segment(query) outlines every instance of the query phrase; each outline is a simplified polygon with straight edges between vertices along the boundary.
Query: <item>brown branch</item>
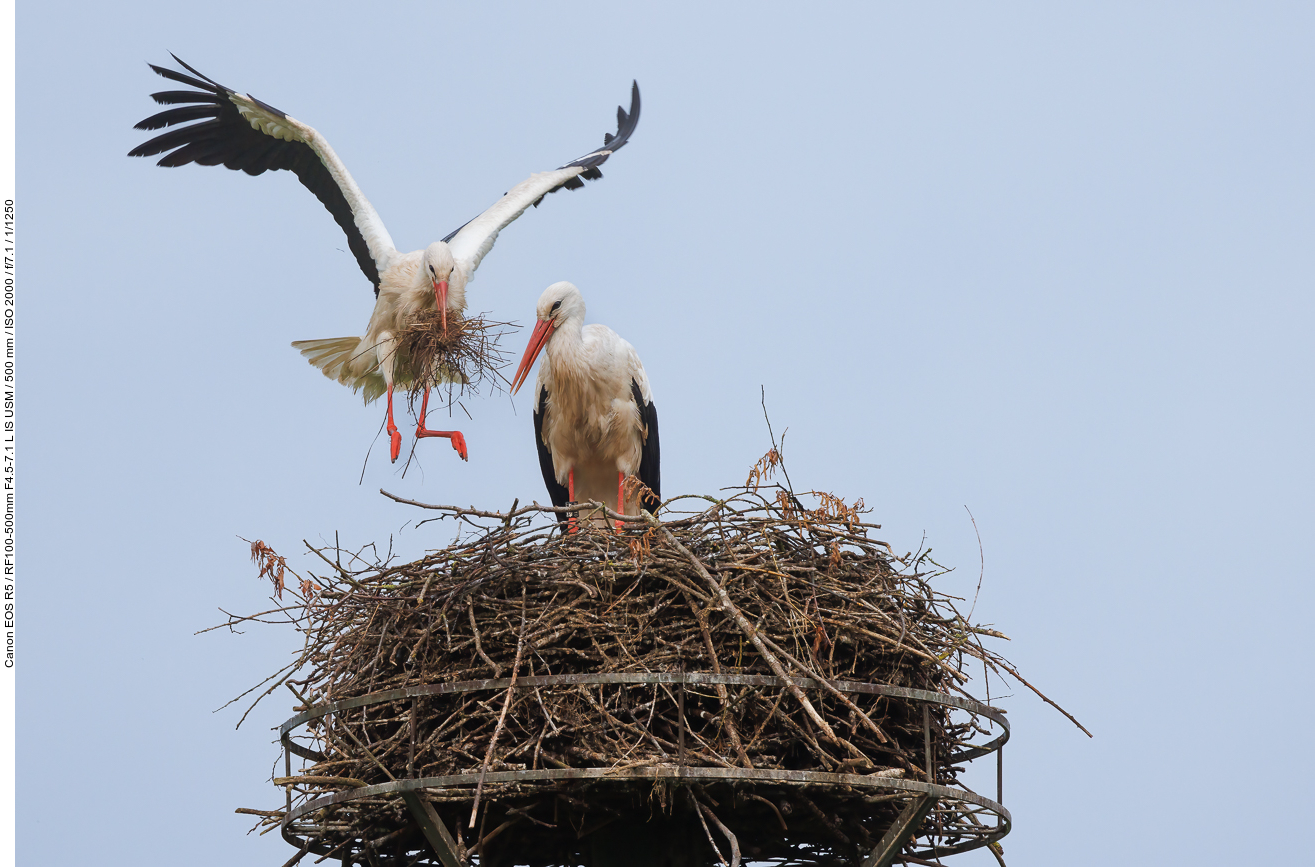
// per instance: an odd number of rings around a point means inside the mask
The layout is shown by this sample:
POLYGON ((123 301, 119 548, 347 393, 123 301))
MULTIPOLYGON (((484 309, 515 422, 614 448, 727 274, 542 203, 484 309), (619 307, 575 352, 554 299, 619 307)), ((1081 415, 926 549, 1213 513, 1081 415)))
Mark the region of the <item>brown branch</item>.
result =
POLYGON ((474 828, 485 778, 498 740, 503 730, 508 710, 511 704, 517 682, 524 644, 526 621, 525 603, 526 599, 526 589, 522 584, 522 599, 521 622, 516 654, 512 669, 511 681, 507 688, 502 709, 498 718, 497 725, 491 738, 484 758, 474 798, 468 827, 474 828))

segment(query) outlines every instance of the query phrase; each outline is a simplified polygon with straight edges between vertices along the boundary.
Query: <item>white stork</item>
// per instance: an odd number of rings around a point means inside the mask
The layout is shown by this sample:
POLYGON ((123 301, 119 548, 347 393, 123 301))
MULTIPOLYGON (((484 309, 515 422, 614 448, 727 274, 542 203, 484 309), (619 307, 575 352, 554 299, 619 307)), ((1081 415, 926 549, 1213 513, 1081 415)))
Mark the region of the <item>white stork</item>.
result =
MULTIPOLYGON (((445 327, 448 310, 459 313, 466 308, 465 287, 501 230, 552 191, 582 188, 584 181, 603 177, 598 167, 627 142, 640 116, 640 98, 637 83, 632 84, 632 101, 629 113, 618 107, 618 133, 604 135, 604 146, 555 170, 530 175, 481 214, 422 251, 402 253, 395 249, 385 226, 328 143, 317 131, 252 96, 238 93, 206 77, 175 56, 175 60, 196 77, 151 64, 158 75, 197 89, 152 93, 156 103, 178 105, 139 122, 135 128, 144 130, 177 127, 134 148, 129 156, 165 154, 157 163, 168 168, 188 164, 219 165, 257 175, 269 170, 289 169, 326 207, 347 236, 350 249, 374 287, 376 303, 364 336, 300 341, 291 344, 328 377, 363 393, 367 404, 386 393, 391 460, 398 458, 401 438, 393 417, 393 392, 399 358, 396 337, 418 312, 439 308, 445 327)), ((462 459, 467 459, 466 443, 460 431, 436 431, 425 428, 428 393, 425 389, 416 437, 448 437, 462 459)))
POLYGON ((534 429, 543 477, 555 507, 588 500, 609 503, 615 493, 618 514, 639 514, 640 506, 654 512, 660 501, 660 456, 657 414, 648 378, 634 347, 609 328, 599 324, 584 325, 586 306, 578 289, 568 281, 549 285, 537 303, 535 329, 512 384, 513 395, 521 387, 541 350, 547 353, 538 373, 535 390, 534 429), (625 479, 636 475, 652 494, 639 489, 627 493, 625 479))

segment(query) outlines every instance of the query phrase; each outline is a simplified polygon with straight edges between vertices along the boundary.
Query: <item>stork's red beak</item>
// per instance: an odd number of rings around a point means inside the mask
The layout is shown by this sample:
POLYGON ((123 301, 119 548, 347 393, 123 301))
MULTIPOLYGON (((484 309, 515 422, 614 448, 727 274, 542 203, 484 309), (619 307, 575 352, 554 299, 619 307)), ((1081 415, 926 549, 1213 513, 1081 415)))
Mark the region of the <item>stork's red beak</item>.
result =
POLYGON ((435 286, 436 304, 441 312, 443 329, 445 334, 447 330, 446 314, 448 287, 448 282, 445 280, 436 282, 435 286))
POLYGON ((537 357, 549 339, 556 324, 556 319, 538 321, 532 335, 528 346, 512 383, 511 393, 515 395, 523 384, 537 357))

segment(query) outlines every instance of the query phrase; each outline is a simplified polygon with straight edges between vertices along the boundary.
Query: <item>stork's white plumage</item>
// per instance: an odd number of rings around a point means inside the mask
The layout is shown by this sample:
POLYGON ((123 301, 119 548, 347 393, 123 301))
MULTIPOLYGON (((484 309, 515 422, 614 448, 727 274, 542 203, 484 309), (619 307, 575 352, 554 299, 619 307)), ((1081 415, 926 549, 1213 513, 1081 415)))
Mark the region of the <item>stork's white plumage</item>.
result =
MULTIPOLYGON (((657 415, 648 378, 634 347, 609 328, 599 324, 584 325, 585 305, 578 288, 567 282, 558 282, 547 288, 536 305, 536 326, 512 385, 513 394, 521 387, 541 350, 546 356, 536 376, 534 426, 542 473, 555 506, 584 501, 616 502, 619 514, 639 514, 640 507, 653 512, 660 501, 660 456, 657 415), (626 491, 625 478, 635 475, 653 494, 637 490, 626 491)), ((606 518, 595 518, 595 522, 606 526, 606 518)))
MULTIPOLYGON (((466 309, 466 285, 502 230, 551 191, 582 188, 584 181, 603 177, 598 167, 627 142, 640 116, 638 84, 633 84, 630 112, 617 107, 618 133, 604 136, 604 146, 553 171, 537 173, 512 188, 488 209, 424 251, 398 252, 381 220, 324 137, 310 127, 263 102, 220 85, 174 56, 175 60, 196 77, 153 65, 155 73, 197 89, 151 94, 158 104, 182 104, 141 121, 135 128, 147 130, 175 127, 128 152, 131 157, 164 154, 157 165, 172 167, 188 164, 221 165, 256 175, 268 170, 291 169, 327 208, 347 235, 350 249, 375 288, 376 302, 364 336, 300 341, 292 344, 328 377, 364 393, 367 404, 385 393, 388 399, 387 422, 392 460, 398 457, 401 439, 393 418, 393 387, 408 366, 400 356, 397 337, 419 312, 439 308, 445 318, 466 309)), ((431 431, 425 428, 428 393, 426 389, 416 436, 448 436, 463 460, 468 456, 460 431, 431 431)))

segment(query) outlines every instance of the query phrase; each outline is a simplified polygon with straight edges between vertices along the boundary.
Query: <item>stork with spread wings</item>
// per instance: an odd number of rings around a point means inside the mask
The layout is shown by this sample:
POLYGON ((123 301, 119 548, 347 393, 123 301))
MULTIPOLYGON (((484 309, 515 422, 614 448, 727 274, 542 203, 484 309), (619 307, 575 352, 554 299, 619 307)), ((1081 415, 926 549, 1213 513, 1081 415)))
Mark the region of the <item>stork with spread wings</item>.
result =
MULTIPOLYGON (((386 394, 390 457, 396 462, 402 440, 393 416, 393 391, 399 372, 410 370, 399 336, 422 313, 438 311, 446 331, 448 313, 459 314, 466 308, 466 285, 498 237, 499 232, 547 194, 563 188, 571 190, 602 177, 599 166, 628 141, 640 117, 640 97, 637 83, 632 84, 630 112, 617 108, 617 133, 604 135, 604 146, 551 171, 536 173, 515 186, 481 214, 426 249, 403 254, 396 249, 382 221, 324 137, 314 129, 250 95, 238 93, 210 79, 174 56, 189 74, 151 65, 156 74, 195 89, 162 91, 151 95, 156 102, 173 106, 136 124, 138 130, 169 130, 130 150, 129 156, 163 155, 157 165, 171 167, 189 164, 218 165, 256 175, 272 170, 289 169, 324 204, 347 236, 350 249, 375 290, 375 306, 363 336, 301 341, 292 344, 327 376, 364 394, 367 403, 386 394)), ((460 431, 436 431, 425 428, 428 394, 426 387, 416 437, 447 436, 463 460, 468 457, 464 438, 460 431)))

